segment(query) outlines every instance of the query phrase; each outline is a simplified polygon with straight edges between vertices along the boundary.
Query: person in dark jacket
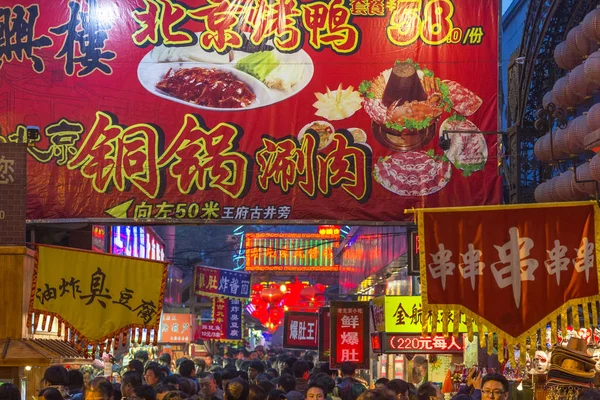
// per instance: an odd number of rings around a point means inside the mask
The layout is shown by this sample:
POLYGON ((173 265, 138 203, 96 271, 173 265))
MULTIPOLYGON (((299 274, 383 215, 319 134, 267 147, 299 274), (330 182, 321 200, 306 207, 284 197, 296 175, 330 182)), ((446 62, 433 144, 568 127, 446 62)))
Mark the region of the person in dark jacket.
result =
POLYGON ((344 362, 341 365, 342 382, 338 385, 338 391, 339 397, 343 400, 355 400, 364 392, 368 389, 359 381, 355 378, 356 368, 356 364, 349 362, 344 362))

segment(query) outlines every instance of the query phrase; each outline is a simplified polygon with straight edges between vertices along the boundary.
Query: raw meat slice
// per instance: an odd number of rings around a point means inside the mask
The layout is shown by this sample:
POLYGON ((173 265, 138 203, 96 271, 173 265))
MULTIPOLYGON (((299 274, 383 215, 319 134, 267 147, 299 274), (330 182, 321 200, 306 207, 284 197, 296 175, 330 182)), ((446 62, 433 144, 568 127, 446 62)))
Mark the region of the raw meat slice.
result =
POLYGON ((482 99, 468 89, 456 82, 447 80, 442 81, 448 85, 450 99, 453 104, 453 109, 458 113, 465 116, 469 116, 475 113, 479 109, 482 104, 482 99))
POLYGON ((411 151, 408 152, 398 153, 385 157, 381 157, 375 165, 373 174, 375 180, 379 183, 386 189, 400 196, 426 196, 437 192, 444 188, 451 178, 451 164, 443 161, 432 158, 423 152, 411 151))
POLYGON ((379 124, 384 124, 386 120, 387 109, 382 103, 381 99, 376 99, 365 98, 363 101, 363 106, 365 110, 371 119, 375 122, 379 124))
MULTIPOLYGON (((464 133, 449 133, 448 136, 450 140, 450 148, 445 151, 446 156, 457 169, 463 170, 463 176, 469 176, 474 172, 483 170, 488 158, 488 151, 487 144, 483 135, 479 133, 470 134, 464 133)), ((478 127, 473 123, 465 119, 460 120, 451 117, 443 122, 439 129, 440 138, 444 130, 453 131, 479 131, 478 127)))

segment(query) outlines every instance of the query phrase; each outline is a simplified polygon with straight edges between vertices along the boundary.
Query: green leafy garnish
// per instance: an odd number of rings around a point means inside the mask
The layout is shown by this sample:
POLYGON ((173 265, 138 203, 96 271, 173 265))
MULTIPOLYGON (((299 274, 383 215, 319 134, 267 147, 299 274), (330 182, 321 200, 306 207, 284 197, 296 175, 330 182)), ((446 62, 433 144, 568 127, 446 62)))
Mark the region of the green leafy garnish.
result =
POLYGON ((421 130, 426 128, 431 125, 431 117, 428 117, 421 121, 418 121, 413 119, 405 118, 402 123, 395 123, 387 122, 385 127, 398 131, 402 131, 406 129, 409 130, 421 130))
POLYGON ((434 73, 430 70, 426 68, 423 68, 422 71, 425 77, 434 77, 434 73))
POLYGON ((453 106, 453 104, 451 100, 450 99, 450 94, 449 90, 448 85, 442 82, 439 78, 435 78, 436 82, 439 87, 442 97, 441 101, 441 105, 446 112, 450 112, 453 106))
POLYGON ((362 82, 361 82, 358 89, 359 91, 364 97, 373 99, 375 96, 370 90, 372 83, 371 81, 366 80, 362 82))
POLYGON ((447 119, 449 121, 465 121, 466 119, 466 117, 462 115, 454 113, 454 114, 447 119))
POLYGON ((445 153, 440 156, 436 155, 433 149, 429 149, 426 153, 430 158, 444 162, 450 162, 450 161, 446 155, 445 153))
POLYGON ((454 166, 458 169, 462 170, 462 175, 465 177, 470 177, 473 173, 478 171, 483 170, 486 162, 482 161, 481 163, 471 164, 462 164, 458 162, 454 163, 454 166))

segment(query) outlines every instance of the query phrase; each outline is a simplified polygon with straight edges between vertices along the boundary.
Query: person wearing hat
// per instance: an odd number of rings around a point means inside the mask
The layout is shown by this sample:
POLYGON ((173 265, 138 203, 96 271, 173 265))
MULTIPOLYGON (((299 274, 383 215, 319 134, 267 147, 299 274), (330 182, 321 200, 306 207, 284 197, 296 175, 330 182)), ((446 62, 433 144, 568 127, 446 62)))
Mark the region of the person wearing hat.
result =
MULTIPOLYGON (((260 361, 259 360, 255 360, 251 362, 248 368, 248 375, 250 383, 251 384, 258 384, 259 377, 263 377, 265 369, 265 365, 260 361)), ((268 379, 268 377, 265 378, 268 379)))

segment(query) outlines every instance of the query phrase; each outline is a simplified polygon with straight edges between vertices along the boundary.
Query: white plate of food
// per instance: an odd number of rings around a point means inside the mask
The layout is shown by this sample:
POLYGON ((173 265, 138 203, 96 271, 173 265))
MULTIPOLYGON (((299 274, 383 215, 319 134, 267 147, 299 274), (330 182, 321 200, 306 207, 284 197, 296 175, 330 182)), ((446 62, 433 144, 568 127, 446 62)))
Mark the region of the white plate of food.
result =
POLYGON ((310 57, 304 50, 291 54, 280 53, 276 50, 261 51, 254 53, 235 51, 223 55, 213 52, 206 52, 197 44, 193 46, 170 48, 159 46, 150 51, 141 61, 138 67, 138 79, 145 89, 162 98, 201 109, 217 111, 239 111, 268 106, 290 98, 306 87, 311 80, 314 73, 314 66, 310 57), (222 99, 218 102, 203 98, 206 90, 202 86, 198 88, 189 84, 190 80, 202 78, 210 82, 212 79, 206 71, 190 70, 194 68, 218 71, 214 75, 219 75, 230 83, 231 91, 241 95, 232 105, 222 99), (244 95, 246 86, 256 98, 244 95))

